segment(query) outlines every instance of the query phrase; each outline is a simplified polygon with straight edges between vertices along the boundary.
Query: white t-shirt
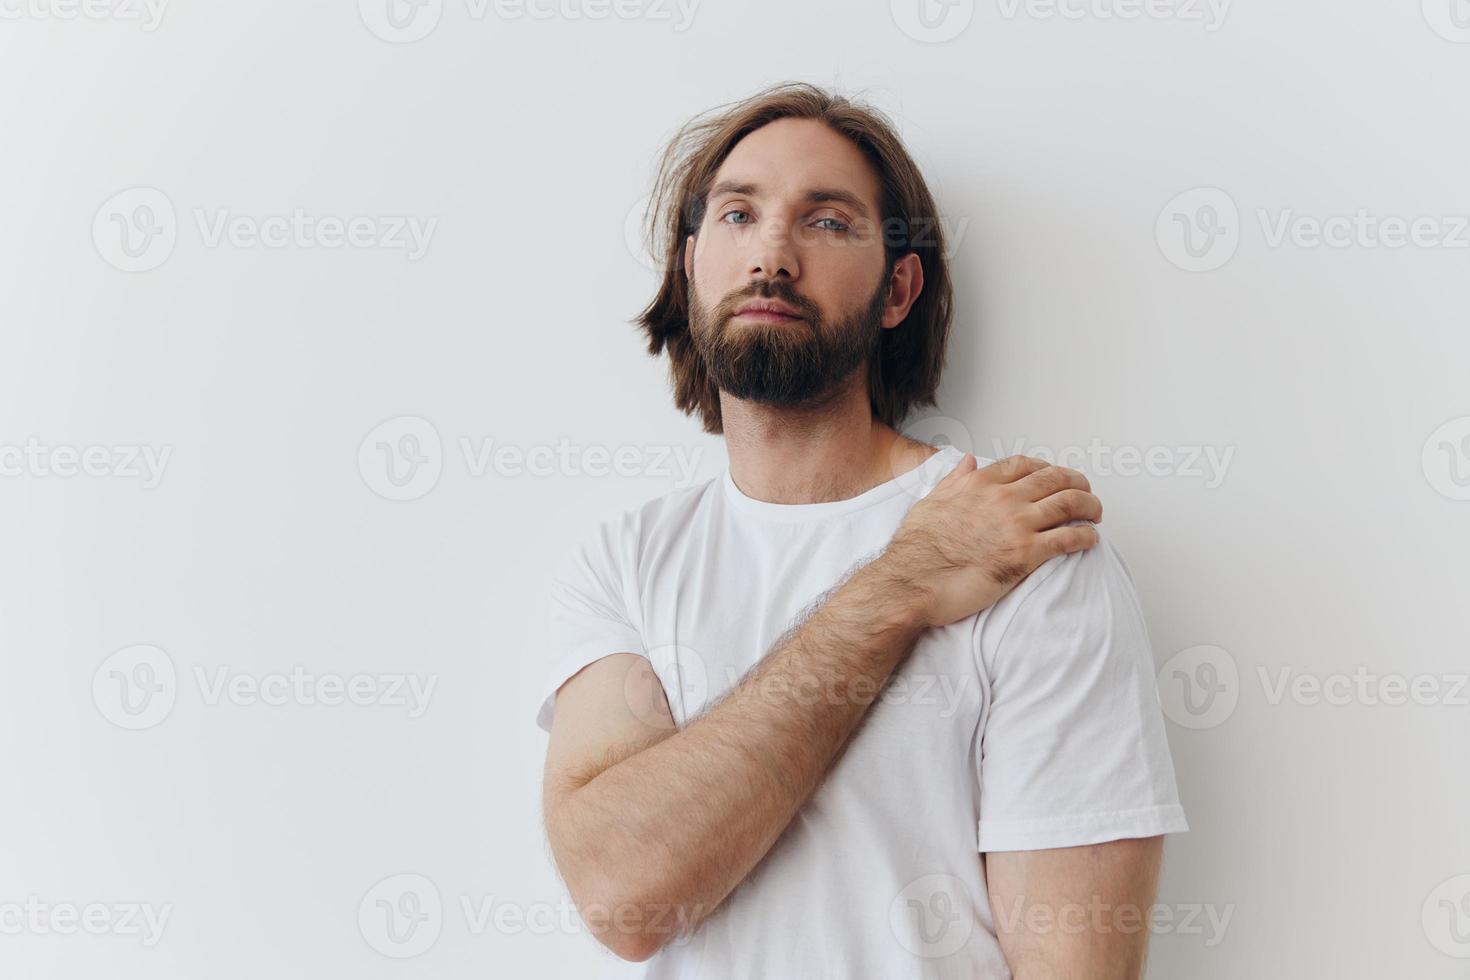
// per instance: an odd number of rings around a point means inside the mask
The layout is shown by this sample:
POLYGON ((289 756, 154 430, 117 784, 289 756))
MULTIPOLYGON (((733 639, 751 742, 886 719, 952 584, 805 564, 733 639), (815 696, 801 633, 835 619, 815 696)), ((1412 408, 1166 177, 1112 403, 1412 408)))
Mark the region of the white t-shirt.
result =
MULTIPOLYGON (((1106 537, 1092 550, 1052 558, 990 608, 954 624, 926 631, 868 712, 825 780, 764 858, 692 936, 667 946, 645 963, 645 977, 660 980, 1010 978, 993 923, 1015 910, 990 909, 981 853, 1052 848, 1187 831, 1165 733, 1146 626, 1129 571, 1106 537)), ((947 446, 910 472, 844 501, 789 505, 759 501, 742 494, 726 470, 703 484, 657 498, 604 523, 560 562, 552 582, 554 663, 546 678, 537 723, 549 732, 555 688, 584 666, 614 652, 647 656, 661 680, 679 728, 739 681, 813 601, 887 544, 904 516, 962 457, 947 446)))

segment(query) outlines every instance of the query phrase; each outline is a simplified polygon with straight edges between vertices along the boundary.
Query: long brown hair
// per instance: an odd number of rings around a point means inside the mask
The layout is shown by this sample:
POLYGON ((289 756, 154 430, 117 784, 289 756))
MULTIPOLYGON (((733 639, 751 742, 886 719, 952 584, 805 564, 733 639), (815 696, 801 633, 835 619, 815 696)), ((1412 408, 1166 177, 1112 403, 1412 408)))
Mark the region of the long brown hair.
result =
POLYGON ((879 110, 808 83, 790 82, 775 85, 741 101, 707 111, 680 128, 663 153, 647 215, 647 240, 653 256, 662 256, 663 276, 657 295, 634 322, 647 334, 649 354, 659 356, 667 347, 675 404, 688 415, 698 411, 706 433, 723 432, 718 389, 710 380, 689 333, 688 283, 683 262, 684 241, 698 230, 703 220, 709 188, 722 162, 743 137, 770 122, 789 117, 820 121, 849 138, 878 172, 887 279, 898 259, 911 252, 920 257, 924 286, 903 322, 883 332, 878 355, 869 361, 869 394, 874 416, 896 429, 914 406, 933 405, 943 367, 953 304, 942 225, 934 201, 918 168, 902 144, 891 121, 879 110))

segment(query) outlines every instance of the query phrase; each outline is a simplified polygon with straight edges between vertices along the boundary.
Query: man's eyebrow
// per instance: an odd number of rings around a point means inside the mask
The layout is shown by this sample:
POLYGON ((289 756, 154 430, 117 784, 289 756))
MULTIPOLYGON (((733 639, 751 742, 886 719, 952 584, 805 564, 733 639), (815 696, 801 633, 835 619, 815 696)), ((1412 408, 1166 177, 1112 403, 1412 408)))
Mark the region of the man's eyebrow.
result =
MULTIPOLYGON (((834 202, 846 204, 865 218, 870 218, 869 209, 857 195, 841 188, 810 188, 804 192, 804 199, 812 203, 834 202)), ((710 190, 708 197, 712 199, 724 195, 758 197, 761 193, 760 186, 753 183, 727 180, 723 180, 716 183, 710 190)))

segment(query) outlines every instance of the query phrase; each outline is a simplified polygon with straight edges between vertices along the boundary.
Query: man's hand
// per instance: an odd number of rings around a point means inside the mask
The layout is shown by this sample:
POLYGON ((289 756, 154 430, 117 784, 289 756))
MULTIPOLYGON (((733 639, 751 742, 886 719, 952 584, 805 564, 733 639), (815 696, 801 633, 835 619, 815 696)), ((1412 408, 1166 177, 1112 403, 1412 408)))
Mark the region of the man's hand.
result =
POLYGON ((1093 526, 1068 524, 1073 521, 1101 521, 1102 507, 1082 472, 1024 456, 1011 456, 979 470, 974 456, 968 453, 932 491, 910 509, 880 560, 898 579, 914 586, 921 595, 925 627, 946 626, 989 607, 1049 558, 1094 547, 1099 539, 1093 526))

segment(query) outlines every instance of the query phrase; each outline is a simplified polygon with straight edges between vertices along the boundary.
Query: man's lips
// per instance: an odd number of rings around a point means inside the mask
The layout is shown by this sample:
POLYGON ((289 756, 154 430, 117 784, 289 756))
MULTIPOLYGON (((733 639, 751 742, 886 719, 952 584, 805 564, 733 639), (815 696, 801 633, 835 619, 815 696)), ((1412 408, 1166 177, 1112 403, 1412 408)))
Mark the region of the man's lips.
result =
POLYGON ((784 304, 770 301, 758 301, 745 304, 735 313, 736 317, 763 322, 785 322, 803 319, 796 311, 784 304))
POLYGON ((795 322, 803 319, 798 316, 793 316, 769 310, 752 310, 737 313, 736 318, 759 322, 778 323, 795 322))

